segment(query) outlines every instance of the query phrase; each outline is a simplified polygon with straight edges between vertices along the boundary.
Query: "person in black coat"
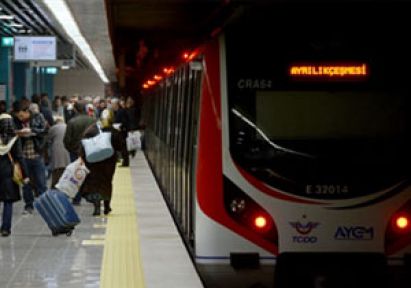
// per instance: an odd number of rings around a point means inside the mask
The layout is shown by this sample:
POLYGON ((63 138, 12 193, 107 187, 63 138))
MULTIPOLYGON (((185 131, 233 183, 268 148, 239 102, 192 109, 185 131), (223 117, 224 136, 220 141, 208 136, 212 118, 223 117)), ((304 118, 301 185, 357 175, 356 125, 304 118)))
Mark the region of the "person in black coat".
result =
POLYGON ((113 113, 114 111, 114 124, 121 124, 119 129, 120 133, 120 140, 122 141, 122 145, 121 145, 123 148, 121 152, 122 160, 122 167, 128 167, 129 165, 129 155, 127 150, 126 141, 127 136, 129 129, 129 121, 127 115, 127 111, 120 104, 120 100, 116 98, 114 98, 111 102, 113 113))
MULTIPOLYGON (((111 208, 110 204, 111 200, 113 187, 112 182, 116 167, 117 157, 117 153, 115 153, 109 158, 99 162, 91 163, 88 162, 84 148, 82 146, 80 156, 85 160, 85 164, 90 172, 86 178, 80 190, 81 195, 89 202, 94 203, 94 209, 93 216, 97 216, 101 215, 100 206, 102 200, 104 204, 104 214, 106 215, 111 212, 111 208)), ((104 132, 111 132, 111 144, 115 152, 122 151, 124 143, 121 139, 121 132, 111 127, 103 129, 104 132)), ((83 139, 90 138, 96 136, 99 132, 96 124, 92 124, 84 133, 83 139)))
MULTIPOLYGON (((28 175, 27 170, 22 155, 20 140, 16 137, 14 125, 12 117, 5 113, 0 115, 0 201, 4 203, 3 212, 2 223, 0 232, 3 237, 9 236, 11 232, 11 228, 13 209, 13 203, 21 199, 19 186, 13 180, 13 170, 12 161, 18 162, 23 170, 23 175, 28 175), (12 144, 11 148, 8 147, 12 144)), ((25 176, 24 182, 28 183, 28 178, 25 176)))
MULTIPOLYGON (((130 96, 128 96, 126 100, 126 110, 128 126, 128 130, 127 132, 139 130, 140 126, 140 111, 136 105, 134 99, 130 96)), ((135 149, 134 151, 129 151, 130 155, 134 157, 136 153, 135 149)))

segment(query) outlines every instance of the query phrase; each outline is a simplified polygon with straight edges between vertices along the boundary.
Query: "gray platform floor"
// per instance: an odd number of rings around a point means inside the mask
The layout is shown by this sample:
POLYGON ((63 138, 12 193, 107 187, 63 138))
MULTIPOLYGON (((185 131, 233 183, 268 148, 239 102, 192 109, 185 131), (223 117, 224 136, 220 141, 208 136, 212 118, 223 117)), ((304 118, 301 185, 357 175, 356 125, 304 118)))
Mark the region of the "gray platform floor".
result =
POLYGON ((82 206, 76 207, 82 222, 75 230, 71 237, 63 235, 55 237, 51 236, 51 232, 36 212, 32 215, 22 215, 23 207, 23 200, 14 205, 12 234, 6 238, 0 238, 0 288, 15 287, 46 288, 63 287, 67 288, 76 287, 99 287, 101 259, 102 259, 103 246, 82 245, 83 240, 90 240, 92 234, 104 234, 104 229, 92 227, 103 222, 107 219, 91 217, 92 206, 83 201, 82 206))
MULTIPOLYGON (((14 204, 12 234, 7 238, 0 237, 0 288, 22 287, 33 288, 90 288, 99 287, 101 266, 103 251, 102 241, 92 241, 102 237, 106 230, 97 224, 106 224, 106 217, 91 217, 93 206, 83 200, 81 206, 75 207, 82 221, 70 238, 64 235, 52 238, 51 233, 36 211, 33 215, 23 215, 23 200, 14 204)), ((131 170, 133 181, 133 188, 136 194, 138 221, 140 237, 141 257, 146 287, 151 288, 173 287, 184 288, 192 288, 203 287, 186 251, 144 157, 141 151, 131 162, 131 170)), ((2 206, 0 212, 1 218, 2 206)))

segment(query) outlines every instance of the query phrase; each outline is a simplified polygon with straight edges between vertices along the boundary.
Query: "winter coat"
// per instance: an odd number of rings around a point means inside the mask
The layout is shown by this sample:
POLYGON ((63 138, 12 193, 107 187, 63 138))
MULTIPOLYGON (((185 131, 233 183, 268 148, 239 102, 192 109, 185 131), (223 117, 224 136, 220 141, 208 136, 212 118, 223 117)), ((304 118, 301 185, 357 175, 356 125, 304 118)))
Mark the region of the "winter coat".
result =
POLYGON ((66 130, 63 141, 65 147, 69 152, 74 154, 79 155, 81 146, 80 142, 83 137, 83 134, 86 129, 96 121, 87 115, 81 114, 73 118, 68 122, 66 130))
POLYGON ((140 113, 139 109, 136 107, 131 107, 126 109, 127 118, 128 122, 128 131, 134 131, 139 129, 140 113))
POLYGON ((67 124, 62 123, 58 123, 51 127, 48 133, 47 138, 47 143, 51 145, 51 153, 50 158, 51 156, 50 166, 52 170, 59 168, 64 168, 70 164, 70 157, 69 153, 65 148, 63 143, 63 139, 65 134, 67 124))
POLYGON ((130 131, 129 130, 129 121, 126 109, 122 108, 119 108, 114 114, 114 123, 118 123, 122 125, 121 126, 120 129, 124 132, 130 131))
MULTIPOLYGON (((19 186, 12 180, 13 174, 13 167, 10 159, 7 152, 3 151, 4 155, 0 155, 0 201, 10 201, 14 202, 21 199, 19 186)), ((7 145, 15 137, 14 124, 12 119, 10 116, 6 116, 6 117, 0 120, 0 140, 2 145, 7 145)), ((28 175, 26 167, 22 155, 20 138, 19 140, 18 138, 9 151, 14 161, 19 163, 23 171, 23 175, 28 175)))
MULTIPOLYGON (((81 188, 81 192, 82 196, 91 201, 90 199, 99 200, 110 200, 112 193, 112 181, 116 167, 117 157, 115 152, 114 155, 107 159, 100 162, 92 163, 85 161, 86 166, 90 171, 86 179, 81 188)), ((121 151, 122 148, 120 138, 120 132, 115 129, 110 128, 108 129, 104 129, 104 131, 110 131, 112 134, 111 140, 114 151, 121 151)), ((89 138, 94 136, 98 134, 98 131, 96 125, 94 125, 86 131, 84 138, 89 138)), ((84 149, 81 149, 81 155, 83 159, 86 159, 84 149)))

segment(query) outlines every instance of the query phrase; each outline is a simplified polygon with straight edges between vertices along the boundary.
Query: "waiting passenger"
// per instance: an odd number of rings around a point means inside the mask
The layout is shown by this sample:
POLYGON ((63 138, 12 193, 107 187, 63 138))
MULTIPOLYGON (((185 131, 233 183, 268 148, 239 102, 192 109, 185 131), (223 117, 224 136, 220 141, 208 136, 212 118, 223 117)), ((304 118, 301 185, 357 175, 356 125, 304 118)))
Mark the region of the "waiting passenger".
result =
POLYGON ((64 119, 67 124, 75 115, 74 109, 73 108, 73 104, 70 103, 67 96, 62 96, 61 100, 63 108, 64 118, 64 119))
POLYGON ((65 120, 64 117, 64 108, 62 104, 62 100, 61 100, 60 96, 56 96, 53 101, 52 106, 52 113, 53 117, 63 117, 63 120, 65 120))
POLYGON ((49 106, 49 101, 47 97, 42 97, 40 104, 40 113, 43 114, 43 115, 47 122, 48 123, 48 127, 51 127, 53 124, 54 126, 54 120, 52 116, 52 112, 49 106))
POLYGON ((36 106, 33 102, 30 106, 33 108, 31 112, 28 107, 17 104, 13 106, 14 110, 16 133, 21 138, 23 157, 30 177, 33 181, 33 186, 27 184, 23 186, 23 196, 25 203, 25 209, 24 213, 32 213, 34 199, 33 188, 40 194, 44 193, 47 189, 46 182, 46 170, 43 158, 45 146, 45 137, 47 133, 47 124, 42 114, 36 112, 36 106))
POLYGON ((63 141, 67 126, 64 122, 64 117, 55 117, 55 125, 52 127, 50 129, 47 136, 47 142, 50 148, 50 167, 52 171, 52 180, 51 187, 53 188, 60 178, 64 171, 66 166, 70 164, 70 157, 69 153, 64 146, 63 141))
MULTIPOLYGON (((139 129, 140 117, 140 111, 135 104, 135 103, 134 99, 130 96, 128 96, 126 100, 126 113, 128 125, 127 135, 129 131, 130 132, 136 131, 139 129)), ((133 151, 129 151, 130 155, 133 157, 135 156, 136 152, 134 149, 133 151)))
POLYGON ((120 103, 121 102, 118 98, 114 98, 111 102, 112 110, 114 113, 114 124, 120 125, 119 129, 120 131, 121 138, 123 150, 121 151, 122 161, 122 167, 128 167, 129 165, 129 154, 127 150, 126 142, 127 134, 129 130, 129 121, 127 115, 126 109, 124 109, 120 103))
MULTIPOLYGON (((0 116, 0 191, 0 201, 3 202, 3 212, 1 230, 0 229, 1 236, 5 237, 9 236, 11 232, 13 208, 13 203, 17 201, 21 200, 20 189, 17 183, 13 181, 13 172, 12 161, 15 161, 19 163, 23 171, 22 171, 24 175, 28 175, 22 156, 21 145, 20 141, 15 133, 15 129, 12 117, 8 114, 2 113, 0 116)), ((28 184, 28 178, 25 178, 24 182, 28 184)))

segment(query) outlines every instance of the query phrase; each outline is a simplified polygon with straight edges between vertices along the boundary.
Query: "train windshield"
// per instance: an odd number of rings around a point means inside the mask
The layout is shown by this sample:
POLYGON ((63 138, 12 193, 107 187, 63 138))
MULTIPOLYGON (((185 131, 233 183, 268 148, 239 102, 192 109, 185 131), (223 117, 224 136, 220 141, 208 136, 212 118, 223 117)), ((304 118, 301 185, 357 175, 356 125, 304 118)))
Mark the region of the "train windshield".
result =
MULTIPOLYGON (((277 27, 289 11, 285 7, 277 10, 276 15, 267 15, 266 19, 272 19, 270 24, 252 18, 252 11, 245 16, 247 24, 235 22, 225 34, 227 68, 230 139, 230 152, 235 163, 255 177, 271 186, 296 195, 319 199, 340 199, 357 197, 379 192, 408 180, 410 161, 409 113, 410 89, 406 83, 411 75, 407 67, 411 67, 409 52, 411 47, 401 36, 401 30, 408 25, 401 20, 393 21, 390 27, 381 27, 378 19, 386 12, 400 13, 396 7, 381 7, 380 13, 376 12, 374 22, 370 19, 358 26, 351 23, 335 24, 333 35, 323 31, 318 13, 325 13, 325 8, 309 10, 304 8, 292 10, 298 21, 284 29, 266 30, 270 27, 277 27)), ((352 10, 336 7, 333 13, 345 13, 354 19, 361 19, 362 9, 352 10)))

